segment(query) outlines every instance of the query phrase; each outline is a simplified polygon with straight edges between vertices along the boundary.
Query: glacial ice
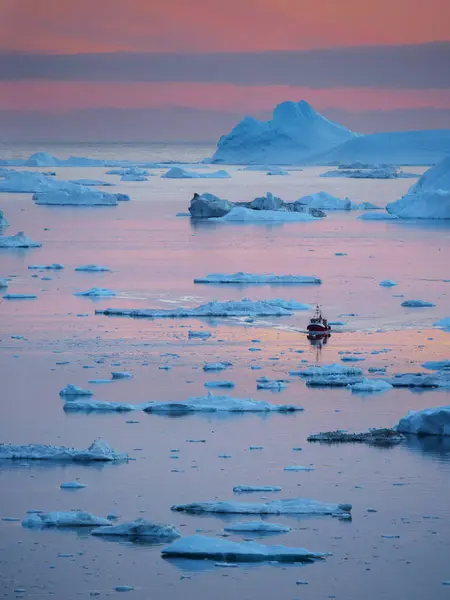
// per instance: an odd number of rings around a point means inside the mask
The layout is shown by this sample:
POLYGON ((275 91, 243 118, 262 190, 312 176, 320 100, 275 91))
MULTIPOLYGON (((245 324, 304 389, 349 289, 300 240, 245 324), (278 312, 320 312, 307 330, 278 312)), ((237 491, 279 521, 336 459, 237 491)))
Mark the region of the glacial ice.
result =
POLYGON ((318 284, 322 283, 321 279, 314 276, 290 275, 276 275, 272 273, 268 274, 253 274, 242 272, 238 272, 233 274, 209 274, 202 278, 195 278, 193 283, 200 284, 205 284, 209 283, 216 284, 318 284))
POLYGON ((43 245, 40 243, 34 242, 22 231, 13 236, 0 236, 0 248, 29 248, 40 247, 43 245))
POLYGON ((252 542, 238 543, 223 539, 198 535, 194 535, 176 541, 162 551, 162 556, 166 558, 178 558, 203 559, 231 562, 263 562, 267 561, 287 563, 300 562, 311 562, 327 557, 328 553, 312 552, 303 548, 292 548, 284 546, 268 546, 252 542))
POLYGON ((253 503, 230 501, 227 502, 221 501, 199 502, 186 504, 175 504, 170 509, 177 512, 183 512, 191 514, 255 514, 266 515, 270 514, 274 515, 287 514, 322 515, 341 516, 350 514, 352 508, 351 504, 340 504, 324 503, 314 500, 298 498, 293 499, 275 500, 265 503, 253 503))
POLYGON ((84 292, 77 292, 74 294, 75 296, 90 297, 112 297, 116 296, 116 292, 113 291, 105 288, 98 288, 94 287, 84 292))
POLYGON ((429 408, 419 411, 409 411, 406 416, 401 419, 396 427, 397 431, 408 434, 413 434, 421 436, 429 435, 438 436, 450 436, 450 406, 441 406, 443 407, 429 408))
POLYGON ((83 389, 77 386, 69 383, 66 387, 60 390, 59 395, 62 397, 73 397, 88 396, 92 396, 93 392, 90 390, 83 389))
POLYGON ((264 493, 273 492, 277 492, 281 491, 281 486, 260 486, 242 485, 238 485, 233 488, 233 492, 238 493, 248 493, 259 492, 264 493))
POLYGON ((221 217, 211 218, 211 221, 218 222, 287 222, 310 221, 318 220, 311 213, 295 212, 279 210, 275 211, 267 210, 255 210, 239 206, 234 206, 228 213, 221 217))
POLYGON ((75 184, 73 189, 58 189, 33 193, 33 199, 37 205, 59 205, 82 206, 117 206, 117 198, 115 194, 107 193, 88 187, 75 184))
POLYGON ((206 218, 221 217, 227 214, 231 210, 233 205, 227 200, 218 197, 209 193, 203 193, 202 195, 194 194, 189 207, 189 212, 192 218, 199 218, 203 219, 206 218))
POLYGON ((123 461, 128 459, 128 455, 124 453, 119 453, 108 445, 104 440, 98 439, 91 444, 87 449, 77 449, 58 446, 35 444, 26 445, 0 444, 0 460, 9 459, 41 460, 86 462, 109 461, 123 461))
POLYGON ((407 300, 401 303, 402 308, 403 307, 435 307, 436 305, 430 302, 421 300, 407 300))
POLYGON ((22 526, 27 528, 62 527, 88 527, 111 526, 112 522, 107 519, 93 515, 87 512, 77 511, 72 511, 66 512, 58 511, 45 513, 41 512, 31 514, 22 521, 22 526))
POLYGON ((94 529, 91 533, 92 535, 107 536, 113 536, 133 538, 151 538, 155 540, 169 541, 180 537, 182 535, 175 526, 158 523, 140 518, 134 521, 106 527, 101 527, 94 529))
POLYGON ((265 196, 260 197, 256 197, 250 204, 249 208, 255 210, 259 210, 278 211, 283 207, 284 203, 282 199, 276 196, 269 192, 267 192, 265 196))
POLYGON ((394 165, 365 165, 364 167, 356 168, 350 168, 346 169, 341 166, 337 169, 323 173, 320 177, 336 177, 362 179, 387 179, 410 178, 420 177, 419 176, 411 173, 406 173, 402 171, 394 165))
POLYGON ((307 102, 302 100, 298 103, 292 102, 283 102, 274 109, 272 121, 261 122, 251 117, 247 117, 234 127, 230 134, 222 136, 218 143, 217 149, 212 159, 212 163, 237 164, 247 164, 252 163, 262 165, 299 164, 311 157, 334 147, 357 135, 346 128, 328 120, 313 109, 307 102))
POLYGON ((201 179, 232 178, 226 171, 222 170, 211 172, 200 173, 192 171, 188 171, 182 168, 178 167, 173 167, 160 177, 164 178, 179 179, 201 179))
POLYGON ((287 533, 291 531, 291 528, 280 524, 261 521, 255 521, 251 522, 238 522, 228 526, 224 527, 224 531, 228 532, 239 533, 243 532, 244 533, 250 532, 255 533, 287 533))
POLYGON ((288 412, 303 411, 302 407, 294 405, 282 405, 272 404, 268 402, 254 400, 250 398, 239 399, 228 396, 213 396, 211 393, 207 396, 191 398, 184 402, 169 401, 165 402, 150 402, 145 406, 144 411, 150 413, 173 414, 187 414, 197 412, 206 413, 229 412, 234 413, 257 412, 263 413, 276 412, 286 413, 288 412))
POLYGON ((286 382, 278 380, 272 380, 267 379, 263 380, 257 380, 257 389, 260 390, 268 390, 281 391, 281 390, 286 388, 287 386, 286 382))
POLYGON ((296 203, 307 206, 310 208, 314 208, 326 210, 356 210, 358 206, 347 198, 344 199, 335 197, 327 192, 322 191, 313 194, 307 195, 298 199, 296 203))
POLYGON ((93 264, 88 264, 90 265, 83 265, 75 268, 75 271, 80 272, 109 272, 112 270, 107 267, 93 264))
POLYGON ((392 384, 387 381, 380 379, 374 379, 364 378, 360 381, 347 386, 354 392, 372 392, 374 393, 387 391, 393 387, 392 384))

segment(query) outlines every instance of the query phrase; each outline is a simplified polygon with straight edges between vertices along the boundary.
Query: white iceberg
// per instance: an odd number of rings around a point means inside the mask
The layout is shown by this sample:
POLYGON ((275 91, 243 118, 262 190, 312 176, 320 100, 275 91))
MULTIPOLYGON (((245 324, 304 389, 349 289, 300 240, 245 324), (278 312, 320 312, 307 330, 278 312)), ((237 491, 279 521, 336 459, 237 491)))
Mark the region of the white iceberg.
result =
POLYGON ((322 283, 321 279, 314 276, 290 275, 276 275, 272 273, 268 274, 253 274, 242 272, 238 272, 233 274, 221 274, 219 273, 209 274, 202 278, 195 278, 193 283, 200 284, 205 284, 209 283, 214 284, 318 284, 322 283))
POLYGON ((30 270, 63 270, 64 266, 58 263, 53 263, 55 264, 45 265, 29 265, 28 268, 30 270))
POLYGON ((63 511, 45 513, 41 512, 31 514, 21 522, 23 527, 31 528, 38 527, 42 528, 47 527, 88 527, 111 526, 112 522, 107 519, 93 515, 87 512, 77 511, 61 512, 63 511))
POLYGON ((224 527, 224 531, 229 532, 234 532, 238 533, 242 532, 247 533, 247 532, 258 533, 287 533, 292 530, 287 526, 279 524, 266 522, 262 521, 255 521, 253 522, 238 522, 228 526, 224 527))
POLYGON ((322 191, 317 193, 312 194, 302 197, 295 202, 295 204, 303 205, 312 208, 327 210, 354 210, 358 208, 358 206, 347 198, 344 199, 335 197, 327 192, 322 191))
POLYGON ((62 397, 93 396, 93 391, 84 389, 72 384, 68 384, 66 387, 60 390, 59 395, 62 397))
POLYGON ((311 221, 317 220, 318 218, 309 213, 303 212, 296 212, 280 210, 255 210, 239 206, 234 206, 228 213, 221 217, 215 217, 210 219, 211 221, 218 222, 288 222, 311 221))
POLYGON ((427 435, 440 436, 450 436, 450 406, 443 406, 435 408, 429 408, 419 411, 409 411, 406 416, 402 418, 396 426, 396 430, 401 433, 412 434, 423 436, 427 435))
POLYGON ((260 486, 242 485, 238 485, 233 488, 233 492, 238 493, 248 493, 259 492, 264 493, 273 492, 277 492, 281 491, 281 486, 260 486))
POLYGON ((237 317, 288 316, 293 314, 293 311, 300 310, 308 310, 310 306, 293 301, 287 301, 279 299, 253 301, 245 297, 243 300, 232 300, 223 302, 213 301, 194 308, 181 308, 160 310, 156 309, 133 309, 111 308, 104 310, 95 310, 96 314, 102 314, 116 316, 144 317, 149 318, 179 318, 202 317, 237 317))
POLYGON ((103 266, 93 264, 89 264, 87 265, 83 265, 75 268, 75 271, 80 272, 110 272, 111 270, 110 268, 103 266))
POLYGON ((112 297, 116 296, 116 292, 113 291, 105 288, 97 288, 95 287, 83 292, 77 292, 74 294, 75 296, 92 297, 112 297))
POLYGON ((231 501, 227 502, 220 501, 200 502, 185 504, 177 504, 172 506, 171 510, 178 512, 183 512, 191 514, 255 514, 266 515, 270 514, 274 515, 287 514, 320 515, 342 516, 350 514, 352 508, 351 504, 341 504, 325 503, 309 499, 295 498, 293 499, 275 500, 265 503, 251 503, 231 501))
POLYGON ((298 103, 292 102, 283 102, 274 109, 272 121, 262 122, 250 117, 244 119, 227 135, 221 137, 218 143, 217 149, 212 159, 212 163, 237 164, 244 164, 255 163, 261 165, 300 164, 314 155, 334 147, 357 135, 346 128, 328 120, 317 112, 304 100, 298 103))
POLYGON ((393 388, 392 384, 387 381, 380 379, 374 379, 364 378, 360 381, 347 386, 354 392, 370 392, 383 392, 393 388))
POLYGON ((380 211, 375 213, 375 212, 364 213, 358 216, 357 219, 364 220, 376 221, 397 220, 399 216, 392 214, 385 211, 380 211))
POLYGON ((112 448, 103 440, 100 439, 95 441, 86 449, 77 449, 58 446, 35 444, 26 445, 0 444, 0 460, 7 459, 16 460, 39 460, 87 462, 108 461, 123 461, 128 459, 128 455, 124 453, 120 453, 112 448))
POLYGON ((172 167, 166 173, 161 176, 162 178, 181 179, 197 179, 232 178, 226 171, 222 170, 217 171, 213 172, 200 173, 192 171, 188 171, 182 168, 178 167, 172 167))
POLYGON ((285 413, 289 412, 302 411, 304 408, 294 405, 278 405, 267 402, 259 401, 248 398, 241 399, 228 396, 214 396, 210 394, 207 396, 191 398, 184 402, 169 401, 165 402, 150 402, 145 406, 144 411, 150 413, 173 414, 186 414, 198 412, 205 413, 220 413, 224 412, 237 413, 256 412, 263 413, 278 412, 285 413))
POLYGON ((407 300, 401 303, 402 308, 403 307, 435 307, 436 305, 430 302, 421 300, 407 300))
POLYGON ((252 542, 238 543, 223 539, 194 535, 176 541, 162 551, 162 556, 166 558, 184 558, 233 562, 262 562, 266 561, 277 562, 310 562, 327 557, 328 553, 312 552, 303 548, 291 548, 284 546, 268 546, 252 542))
POLYGON ((15 235, 7 237, 8 236, 0 236, 0 248, 28 248, 41 247, 43 244, 32 241, 22 230, 15 235))
POLYGON ((107 536, 114 536, 132 538, 136 539, 141 538, 150 538, 156 540, 169 541, 181 537, 181 534, 175 526, 157 523, 140 518, 134 521, 106 527, 101 527, 94 529, 91 533, 92 535, 107 536))

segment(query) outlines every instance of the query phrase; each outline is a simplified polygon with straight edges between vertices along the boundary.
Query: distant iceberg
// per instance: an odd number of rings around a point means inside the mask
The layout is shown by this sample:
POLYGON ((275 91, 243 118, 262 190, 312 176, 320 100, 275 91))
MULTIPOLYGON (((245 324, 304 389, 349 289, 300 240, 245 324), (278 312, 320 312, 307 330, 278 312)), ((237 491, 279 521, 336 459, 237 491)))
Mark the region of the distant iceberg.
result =
POLYGON ((166 173, 161 176, 162 178, 177 179, 200 179, 231 178, 231 176, 225 170, 221 170, 214 172, 210 172, 200 173, 192 171, 188 171, 182 168, 178 167, 172 167, 166 173))
POLYGON ((224 412, 235 413, 263 413, 278 412, 283 413, 300 411, 304 408, 294 405, 278 405, 267 402, 254 400, 250 398, 241 399, 228 396, 215 396, 211 395, 195 398, 191 398, 184 402, 150 402, 143 410, 149 413, 172 414, 186 414, 198 412, 203 413, 220 413, 224 412))
POLYGON ((22 231, 13 236, 0 236, 0 248, 30 248, 41 247, 42 243, 34 242, 22 231))
POLYGON ((128 182, 141 182, 148 181, 148 176, 146 175, 137 174, 129 173, 125 173, 121 175, 121 181, 128 182))
POLYGON ((75 180, 69 180, 69 183, 78 184, 76 185, 93 186, 112 186, 116 185, 114 183, 106 182, 101 180, 91 179, 79 179, 75 180))
POLYGON ((347 198, 343 199, 335 197, 327 192, 322 191, 305 196, 297 200, 295 204, 305 205, 311 208, 314 208, 326 210, 354 210, 358 208, 358 206, 347 198))
POLYGON ((134 521, 106 527, 102 526, 95 529, 91 532, 92 535, 105 536, 113 536, 137 539, 144 538, 160 541, 169 541, 181 537, 181 534, 175 526, 162 524, 140 518, 134 521))
POLYGON ((117 206, 117 199, 116 195, 103 192, 83 186, 76 186, 75 189, 67 190, 55 190, 44 192, 38 192, 33 194, 33 199, 37 205, 56 205, 87 206, 117 206))
POLYGON ((68 384, 66 387, 60 390, 59 394, 61 398, 69 397, 92 396, 93 392, 89 390, 84 389, 72 384, 68 384))
POLYGON ((28 528, 61 527, 87 527, 112 526, 112 522, 107 519, 93 515, 87 512, 77 511, 63 512, 48 512, 50 513, 39 512, 30 514, 26 519, 22 521, 22 526, 28 528))
POLYGON ((270 492, 277 492, 281 491, 281 486, 260 486, 242 485, 238 485, 233 488, 234 493, 248 493, 259 492, 263 493, 270 492))
POLYGON ((377 221, 385 221, 398 220, 398 215, 391 214, 385 211, 374 212, 364 213, 356 218, 362 220, 377 221))
POLYGON ((57 446, 36 444, 24 445, 4 444, 0 444, 0 460, 8 459, 17 460, 45 460, 69 462, 70 461, 81 462, 114 461, 122 461, 128 459, 128 455, 124 453, 120 453, 112 448, 103 440, 95 440, 87 449, 81 449, 69 448, 62 446, 57 446))
POLYGON ((0 192, 21 193, 47 192, 57 190, 75 190, 82 187, 77 184, 47 176, 37 172, 25 171, 16 171, 10 170, 4 177, 4 179, 0 179, 0 192))
POLYGON ((318 219, 311 214, 304 212, 296 212, 276 210, 253 210, 248 208, 235 206, 230 210, 231 211, 222 217, 212 218, 209 220, 216 222, 264 222, 268 223, 273 222, 290 222, 313 221, 318 219))
POLYGON ((56 263, 52 263, 54 264, 46 265, 29 265, 28 268, 30 270, 63 270, 64 266, 62 264, 56 263))
POLYGON ((116 296, 116 292, 113 291, 105 288, 97 288, 95 287, 83 292, 77 292, 74 294, 75 296, 92 297, 112 297, 116 296))
POLYGON ((238 272, 233 274, 210 274, 202 278, 195 278, 193 283, 200 284, 318 284, 322 283, 321 279, 313 276, 289 275, 261 274, 253 274, 242 272, 238 272))
POLYGON ((0 210, 0 230, 3 229, 4 229, 9 226, 9 223, 4 215, 3 211, 0 210))
POLYGON ((241 533, 279 533, 287 533, 291 531, 291 528, 277 523, 273 523, 261 521, 253 521, 251 522, 238 522, 224 527, 224 531, 228 532, 241 533))
POLYGON ((342 168, 342 166, 335 170, 329 171, 322 174, 320 176, 325 178, 330 177, 353 178, 358 179, 386 179, 409 178, 416 178, 420 176, 412 173, 404 172, 394 165, 367 165, 367 166, 356 168, 342 168))
POLYGON ((87 265, 82 265, 78 267, 75 268, 75 271, 82 272, 110 272, 111 270, 110 268, 103 266, 93 264, 89 264, 87 265))

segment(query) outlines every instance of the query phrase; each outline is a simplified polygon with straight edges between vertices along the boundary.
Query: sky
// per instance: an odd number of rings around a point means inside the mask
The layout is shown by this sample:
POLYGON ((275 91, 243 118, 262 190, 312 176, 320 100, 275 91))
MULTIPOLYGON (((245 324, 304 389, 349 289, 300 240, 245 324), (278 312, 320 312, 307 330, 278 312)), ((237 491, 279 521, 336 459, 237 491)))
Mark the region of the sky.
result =
POLYGON ((2 0, 0 26, 0 139, 85 139, 95 136, 103 140, 215 140, 247 114, 268 119, 275 105, 284 100, 306 100, 329 118, 339 118, 344 125, 362 132, 402 129, 450 128, 450 0, 378 0, 372 3, 355 0, 133 0, 58 0, 2 0))

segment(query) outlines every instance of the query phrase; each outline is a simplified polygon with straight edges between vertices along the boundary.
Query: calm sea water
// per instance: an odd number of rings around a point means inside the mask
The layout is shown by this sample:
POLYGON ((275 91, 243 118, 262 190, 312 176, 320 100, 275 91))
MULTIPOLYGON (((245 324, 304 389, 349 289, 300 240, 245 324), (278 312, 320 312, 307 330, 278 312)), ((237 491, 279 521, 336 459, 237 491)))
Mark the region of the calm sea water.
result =
MULTIPOLYGON (((418 393, 396 389, 381 395, 358 396, 345 389, 312 390, 287 372, 307 364, 339 362, 343 351, 362 352, 363 368, 385 365, 389 373, 422 370, 423 361, 449 358, 449 334, 432 327, 435 321, 450 314, 449 290, 450 230, 448 223, 380 223, 356 220, 356 214, 335 213, 318 222, 277 225, 195 224, 175 213, 186 210, 193 192, 209 191, 232 200, 248 200, 269 190, 288 201, 319 190, 382 206, 404 194, 413 180, 375 181, 318 178, 323 169, 311 168, 280 178, 230 167, 231 180, 161 180, 159 170, 145 183, 121 183, 98 168, 57 168, 58 178, 96 178, 118 183, 114 191, 129 193, 133 201, 109 208, 36 207, 28 194, 0 194, 0 205, 11 224, 8 234, 21 230, 44 244, 41 249, 0 251, 0 276, 14 276, 9 291, 36 293, 37 301, 0 301, 0 442, 47 443, 84 447, 99 436, 136 459, 127 464, 99 466, 18 464, 0 464, 0 518, 23 518, 27 509, 58 510, 82 509, 101 516, 113 511, 126 520, 144 517, 179 526, 183 534, 221 535, 225 519, 172 514, 171 504, 198 500, 233 499, 232 487, 238 484, 281 485, 281 498, 301 497, 354 504, 352 523, 326 518, 277 517, 270 520, 292 526, 292 533, 261 540, 267 544, 283 544, 334 553, 323 563, 303 566, 246 565, 224 570, 209 561, 169 561, 161 559, 161 546, 108 542, 77 531, 29 531, 18 522, 0 520, 0 585, 2 597, 52 597, 70 600, 98 592, 100 597, 114 594, 115 585, 134 585, 133 598, 165 600, 186 596, 203 600, 214 597, 310 599, 332 598, 448 598, 450 530, 450 440, 412 439, 393 449, 308 444, 306 437, 315 431, 343 428, 358 430, 395 423, 410 409, 450 404, 448 391, 418 393), (58 391, 69 382, 95 390, 95 398, 114 401, 183 400, 206 393, 205 380, 230 379, 237 385, 231 395, 303 406, 306 411, 292 415, 195 416, 168 418, 142 413, 73 415, 64 413, 58 391), (328 318, 345 322, 322 349, 310 345, 303 332, 310 313, 245 323, 234 320, 137 320, 94 315, 96 308, 193 306, 214 299, 236 299, 292 298, 310 305, 320 301, 328 318), (323 278, 322 286, 194 286, 192 278, 214 272, 239 271, 311 274, 323 278), (291 379, 287 389, 277 394, 256 390, 256 376, 291 379), (118 297, 93 301, 72 294, 94 286, 114 289, 118 297), (111 370, 132 370, 134 379, 89 385, 88 380, 110 377, 111 370), (203 363, 228 359, 234 366, 220 375, 204 374, 203 363), (107 264, 114 272, 102 274, 76 273, 73 267, 88 263, 107 264), (399 304, 408 298, 434 301, 435 308, 405 309, 399 304), (28 271, 28 264, 64 263, 61 272, 28 271), (208 341, 188 340, 187 330, 204 328, 214 335, 208 341), (88 487, 73 493, 61 491, 59 484, 78 478, 88 487), (313 472, 284 472, 292 464, 315 465, 313 472), (391 290, 378 286, 380 279, 394 279, 400 284, 391 290), (251 452, 249 445, 261 445, 265 449, 251 452)), ((197 161, 211 154, 209 146, 171 145, 28 145, 0 149, 2 157, 22 157, 42 149, 59 156, 78 155, 115 159, 197 161)), ((236 498, 259 502, 261 494, 236 498)))

